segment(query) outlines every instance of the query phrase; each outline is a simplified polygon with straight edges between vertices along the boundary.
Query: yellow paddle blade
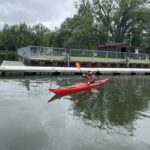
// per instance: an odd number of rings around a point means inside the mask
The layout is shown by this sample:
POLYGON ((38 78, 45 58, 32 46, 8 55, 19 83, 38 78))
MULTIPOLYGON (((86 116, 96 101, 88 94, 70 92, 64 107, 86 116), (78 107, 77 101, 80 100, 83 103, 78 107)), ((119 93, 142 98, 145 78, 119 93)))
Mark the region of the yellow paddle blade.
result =
POLYGON ((79 69, 80 69, 80 65, 77 61, 76 63, 76 67, 79 69))

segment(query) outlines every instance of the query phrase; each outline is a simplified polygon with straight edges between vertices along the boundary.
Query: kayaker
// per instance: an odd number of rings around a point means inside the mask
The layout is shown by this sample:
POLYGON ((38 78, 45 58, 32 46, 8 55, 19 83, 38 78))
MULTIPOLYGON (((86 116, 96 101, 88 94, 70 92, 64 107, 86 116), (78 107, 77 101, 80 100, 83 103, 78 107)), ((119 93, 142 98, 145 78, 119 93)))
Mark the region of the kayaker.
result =
POLYGON ((87 83, 90 84, 95 82, 96 78, 96 77, 93 73, 92 71, 88 71, 87 75, 83 74, 82 75, 83 78, 86 78, 87 83))

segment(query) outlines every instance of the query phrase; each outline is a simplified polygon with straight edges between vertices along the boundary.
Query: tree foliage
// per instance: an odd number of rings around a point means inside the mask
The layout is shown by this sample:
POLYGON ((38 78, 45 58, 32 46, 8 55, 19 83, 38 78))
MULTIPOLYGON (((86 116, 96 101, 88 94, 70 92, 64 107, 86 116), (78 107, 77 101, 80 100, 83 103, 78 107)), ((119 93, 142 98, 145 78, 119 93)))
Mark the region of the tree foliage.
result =
POLYGON ((72 18, 68 18, 62 23, 60 27, 52 31, 43 25, 42 24, 38 24, 34 26, 29 26, 25 23, 21 23, 17 25, 5 25, 0 32, 0 50, 16 50, 21 47, 32 45, 37 46, 62 47, 70 49, 72 48, 81 49, 96 49, 99 45, 111 42, 118 42, 131 41, 133 46, 137 46, 150 47, 150 6, 148 0, 78 0, 76 4, 76 14, 72 18))
POLYGON ((110 41, 117 42, 123 42, 123 41, 129 33, 132 33, 132 29, 135 27, 139 27, 146 21, 145 15, 147 18, 146 14, 150 13, 149 8, 148 6, 147 8, 148 1, 146 0, 93 0, 93 6, 95 15, 95 19, 99 22, 100 22, 106 27, 106 31, 107 29, 109 35, 110 41))

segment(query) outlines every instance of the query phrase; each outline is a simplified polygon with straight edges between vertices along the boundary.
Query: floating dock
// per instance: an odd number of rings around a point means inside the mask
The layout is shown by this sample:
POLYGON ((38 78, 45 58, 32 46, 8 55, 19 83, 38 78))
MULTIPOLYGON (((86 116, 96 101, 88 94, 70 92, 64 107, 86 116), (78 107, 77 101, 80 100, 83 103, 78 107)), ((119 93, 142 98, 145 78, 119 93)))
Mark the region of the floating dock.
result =
MULTIPOLYGON (((1 76, 18 75, 77 75, 81 74, 80 70, 79 70, 75 67, 48 67, 30 66, 25 66, 22 62, 18 61, 3 61, 3 62, 0 67, 0 74, 1 76)), ((81 67, 82 72, 92 71, 98 75, 150 75, 150 69, 132 68, 83 68, 81 67)))

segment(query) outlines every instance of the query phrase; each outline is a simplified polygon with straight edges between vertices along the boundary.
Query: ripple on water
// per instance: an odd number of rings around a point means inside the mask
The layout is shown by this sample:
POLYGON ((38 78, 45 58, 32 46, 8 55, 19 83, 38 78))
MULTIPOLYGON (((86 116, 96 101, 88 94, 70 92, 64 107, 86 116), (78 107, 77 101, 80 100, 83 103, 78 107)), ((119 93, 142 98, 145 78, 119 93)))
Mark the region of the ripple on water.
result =
POLYGON ((48 91, 48 87, 62 87, 84 81, 79 77, 46 77, 42 78, 34 77, 28 78, 28 77, 16 79, 0 79, 0 121, 1 119, 0 128, 0 149, 10 150, 30 149, 34 150, 57 149, 68 150, 81 149, 92 150, 90 149, 123 150, 127 149, 132 150, 150 149, 149 139, 150 137, 149 127, 150 121, 150 114, 149 110, 150 102, 150 94, 149 90, 150 84, 150 77, 135 77, 121 76, 119 77, 111 77, 109 83, 97 89, 100 93, 96 94, 85 93, 69 95, 57 100, 48 103, 48 100, 54 95, 48 91))

